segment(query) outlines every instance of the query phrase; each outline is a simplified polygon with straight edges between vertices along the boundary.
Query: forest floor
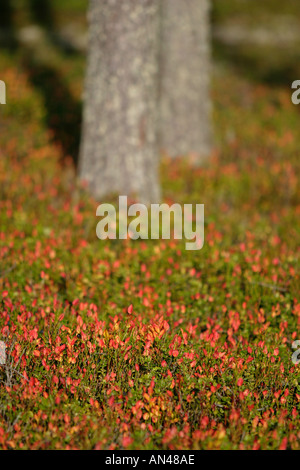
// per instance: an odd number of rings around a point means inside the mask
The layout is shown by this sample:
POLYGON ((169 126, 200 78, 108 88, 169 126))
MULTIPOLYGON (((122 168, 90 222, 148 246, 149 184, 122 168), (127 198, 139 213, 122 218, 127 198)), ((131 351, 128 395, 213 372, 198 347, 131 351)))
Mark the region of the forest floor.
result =
MULTIPOLYGON (((205 203, 205 245, 201 251, 186 251, 184 241, 99 241, 96 236, 96 204, 76 181, 74 168, 80 135, 82 85, 85 63, 84 52, 75 48, 65 48, 51 36, 38 47, 22 44, 16 39, 0 49, 0 79, 7 83, 7 105, 0 108, 0 337, 7 345, 7 364, 0 367, 0 448, 5 449, 300 449, 300 367, 292 362, 292 343, 300 338, 300 223, 300 158, 299 108, 291 103, 291 82, 300 78, 300 50, 296 42, 282 50, 274 43, 260 44, 240 41, 229 45, 220 37, 214 39, 214 74, 212 87, 216 148, 210 160, 201 168, 193 171, 184 159, 174 161, 162 160, 161 175, 165 203, 205 203)), ((217 0, 218 8, 213 12, 214 24, 220 28, 232 21, 257 25, 245 7, 233 14, 235 1, 217 0)), ((80 1, 70 0, 70 10, 59 12, 58 21, 68 14, 68 20, 84 25, 80 1)), ((285 15, 294 15, 295 2, 282 5, 285 15)), ((261 6, 259 19, 266 21, 268 10, 261 6)), ((19 15, 20 27, 26 27, 27 14, 19 15)))

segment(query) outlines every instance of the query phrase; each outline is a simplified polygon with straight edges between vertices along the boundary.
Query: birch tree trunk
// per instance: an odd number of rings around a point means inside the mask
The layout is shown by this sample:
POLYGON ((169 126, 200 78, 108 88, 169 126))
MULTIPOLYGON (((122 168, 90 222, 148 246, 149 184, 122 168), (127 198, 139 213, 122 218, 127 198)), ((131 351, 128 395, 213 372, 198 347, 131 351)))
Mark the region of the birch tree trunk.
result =
POLYGON ((161 72, 160 91, 161 114, 160 129, 160 145, 171 157, 182 155, 193 154, 194 158, 199 162, 210 153, 212 136, 211 127, 211 108, 209 87, 210 77, 210 55, 209 0, 162 0, 161 52, 160 65, 161 72))
POLYGON ((158 62, 159 40, 159 0, 91 0, 88 14, 90 35, 84 105, 82 137, 79 162, 79 174, 81 179, 86 181, 91 192, 99 200, 110 194, 137 196, 140 202, 150 203, 159 201, 160 193, 158 178, 157 115, 158 107, 158 62))

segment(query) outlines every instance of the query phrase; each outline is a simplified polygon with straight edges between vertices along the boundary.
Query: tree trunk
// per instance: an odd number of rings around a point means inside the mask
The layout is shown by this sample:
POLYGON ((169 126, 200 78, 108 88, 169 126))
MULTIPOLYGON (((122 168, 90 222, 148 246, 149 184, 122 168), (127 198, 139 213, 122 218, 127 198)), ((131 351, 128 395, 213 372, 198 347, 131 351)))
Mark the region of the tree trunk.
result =
POLYGON ((157 130, 158 92, 159 9, 159 0, 90 0, 90 6, 88 15, 90 27, 90 36, 84 105, 83 126, 79 165, 79 174, 81 179, 86 181, 91 192, 98 200, 110 194, 137 196, 140 202, 150 203, 159 201, 157 130))
POLYGON ((209 4, 208 0, 162 0, 162 18, 161 37, 162 49, 160 62, 161 70, 160 93, 161 113, 160 132, 160 147, 170 155, 175 156, 193 154, 194 158, 199 162, 211 152, 211 110, 209 86, 210 76, 209 4))

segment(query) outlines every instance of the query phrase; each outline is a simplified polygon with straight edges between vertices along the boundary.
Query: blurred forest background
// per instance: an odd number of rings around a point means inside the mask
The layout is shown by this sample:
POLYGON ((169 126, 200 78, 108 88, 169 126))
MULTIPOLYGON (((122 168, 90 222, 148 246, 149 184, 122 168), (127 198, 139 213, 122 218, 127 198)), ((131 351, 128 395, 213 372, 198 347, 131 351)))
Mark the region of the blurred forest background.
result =
MULTIPOLYGON (((10 60, 17 60, 21 70, 26 68, 30 74, 30 80, 45 103, 45 123, 54 131, 54 136, 63 146, 66 154, 71 155, 75 159, 78 154, 81 116, 81 94, 86 63, 85 57, 88 41, 86 12, 88 4, 87 0, 71 0, 67 1, 53 0, 2 0, 0 8, 0 21, 1 73, 10 60), (53 101, 53 90, 65 99, 53 101)), ((211 11, 214 69, 213 78, 215 87, 221 87, 222 76, 230 71, 262 84, 288 88, 293 80, 299 76, 300 39, 299 35, 300 5, 294 1, 266 0, 262 2, 247 0, 211 0, 211 11)), ((14 108, 10 107, 11 113, 15 112, 14 108)))

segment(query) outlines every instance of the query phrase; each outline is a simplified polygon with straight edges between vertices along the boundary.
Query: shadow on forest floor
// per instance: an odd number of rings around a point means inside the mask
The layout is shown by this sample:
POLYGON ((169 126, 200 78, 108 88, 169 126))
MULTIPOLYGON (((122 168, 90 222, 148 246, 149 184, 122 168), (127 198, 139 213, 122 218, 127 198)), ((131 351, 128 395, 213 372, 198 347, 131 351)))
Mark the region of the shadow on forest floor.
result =
POLYGON ((9 0, 1 0, 0 9, 0 31, 1 29, 0 37, 0 46, 11 51, 15 50, 17 47, 17 40, 15 35, 14 22, 14 10, 12 6, 12 2, 9 0))
POLYGON ((80 140, 81 118, 81 105, 80 101, 75 100, 60 74, 53 68, 44 64, 37 64, 30 60, 27 56, 22 63, 32 84, 42 95, 44 102, 46 114, 45 118, 47 126, 53 131, 53 141, 61 146, 65 157, 71 156, 75 166, 77 166, 80 140))
POLYGON ((51 3, 49 0, 28 0, 30 10, 33 21, 47 29, 54 29, 55 25, 55 18, 51 3))

